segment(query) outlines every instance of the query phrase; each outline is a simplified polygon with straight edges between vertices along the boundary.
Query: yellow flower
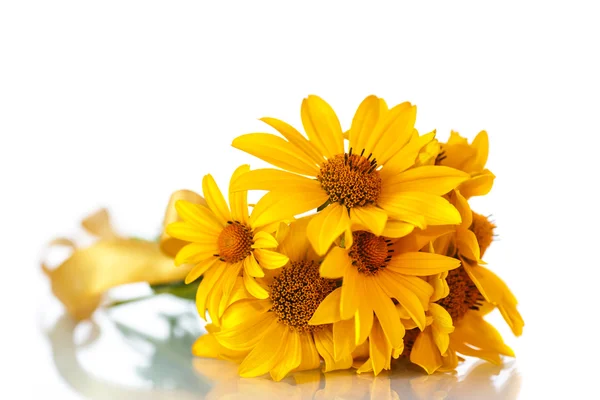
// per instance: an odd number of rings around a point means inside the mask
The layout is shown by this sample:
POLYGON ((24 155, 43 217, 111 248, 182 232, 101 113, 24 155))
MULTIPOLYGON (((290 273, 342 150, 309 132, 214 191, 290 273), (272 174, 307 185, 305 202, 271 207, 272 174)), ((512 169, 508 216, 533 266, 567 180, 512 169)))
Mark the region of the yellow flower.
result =
POLYGON ((442 196, 469 178, 468 174, 452 168, 429 165, 413 168, 420 150, 434 138, 434 132, 420 137, 414 130, 416 108, 407 102, 389 109, 384 101, 374 96, 367 97, 359 106, 349 131, 349 147, 346 151, 342 128, 333 109, 321 98, 311 95, 302 102, 301 117, 308 139, 291 126, 277 119, 267 118, 261 119, 277 130, 286 140, 273 134, 255 133, 240 136, 233 141, 233 146, 260 158, 282 169, 260 169, 249 172, 233 183, 233 190, 267 190, 271 192, 262 200, 261 210, 275 219, 284 219, 317 208, 318 213, 308 226, 308 237, 318 255, 324 255, 337 237, 353 228, 361 228, 378 236, 383 234, 388 218, 394 221, 393 227, 388 229, 388 236, 400 237, 409 233, 414 226, 424 228, 429 225, 458 224, 461 216, 442 196))
POLYGON ((220 327, 209 327, 210 334, 200 338, 196 347, 195 355, 225 358, 241 361, 238 373, 243 377, 254 377, 269 373, 274 380, 281 380, 290 372, 319 368, 321 356, 325 362, 325 371, 349 368, 352 364, 352 358, 349 352, 339 359, 334 361, 334 345, 331 325, 312 326, 307 323, 325 297, 335 289, 336 282, 319 276, 318 263, 319 259, 311 248, 306 238, 306 229, 309 219, 305 218, 291 223, 288 229, 284 228, 277 234, 282 243, 280 248, 291 260, 286 266, 265 276, 264 280, 269 289, 269 295, 267 299, 244 298, 231 304, 223 315, 220 327))
MULTIPOLYGON (((186 277, 185 282, 189 283, 204 275, 197 292, 196 303, 201 317, 204 318, 207 308, 213 320, 220 317, 229 303, 229 299, 237 278, 241 274, 245 287, 252 296, 263 299, 269 294, 255 279, 265 276, 264 269, 270 270, 282 267, 289 261, 287 257, 270 249, 275 249, 278 245, 277 240, 269 233, 262 229, 273 220, 261 224, 256 221, 259 214, 255 208, 252 214, 248 216, 247 192, 229 193, 230 209, 211 175, 205 175, 202 184, 206 205, 180 200, 174 204, 181 221, 172 223, 167 226, 166 233, 170 236, 189 243, 180 249, 175 257, 175 265, 190 264, 194 266, 186 277)), ((249 166, 245 165, 236 169, 232 176, 232 181, 249 170, 249 166)))
POLYGON ((456 132, 453 131, 447 143, 441 144, 441 150, 436 161, 436 165, 446 166, 458 169, 467 173, 470 175, 470 179, 460 185, 458 188, 462 194, 467 199, 473 196, 479 196, 487 194, 491 190, 495 177, 493 173, 484 167, 487 163, 489 143, 488 136, 486 131, 482 131, 478 134, 470 145, 466 139, 462 137, 456 132))
MULTIPOLYGON (((459 258, 462 266, 448 272, 444 284, 436 284, 431 281, 443 279, 443 275, 429 278, 433 286, 437 288, 432 297, 429 312, 432 318, 428 320, 428 327, 422 332, 416 329, 407 330, 405 336, 405 356, 410 357, 411 362, 419 365, 430 374, 436 371, 448 371, 456 369, 459 358, 456 353, 468 356, 474 356, 497 364, 501 363, 501 355, 514 356, 513 352, 504 342, 497 330, 484 320, 484 316, 497 306, 515 335, 521 335, 524 321, 516 308, 516 300, 506 285, 492 272, 479 264, 482 251, 472 230, 473 222, 472 212, 465 198, 456 190, 450 196, 451 201, 461 213, 462 221, 454 233, 443 236, 435 240, 433 247, 436 252, 459 258)), ((405 321, 410 317, 406 314, 405 321)))
POLYGON ((398 245, 391 239, 363 231, 354 231, 351 244, 348 248, 333 247, 327 255, 320 268, 321 276, 333 279, 343 278, 342 286, 330 295, 332 299, 323 303, 313 318, 314 322, 329 319, 338 314, 341 320, 356 319, 356 344, 362 343, 370 332, 374 313, 379 320, 386 336, 394 348, 400 347, 401 337, 398 338, 401 327, 400 321, 395 317, 396 313, 392 299, 396 299, 407 311, 416 324, 423 329, 426 323, 425 310, 434 289, 419 277, 432 275, 457 268, 460 264, 459 260, 441 255, 415 251, 403 251, 402 240, 397 241, 398 245))
MULTIPOLYGON (((506 284, 494 273, 482 265, 481 252, 487 248, 478 244, 477 235, 473 231, 477 224, 484 224, 480 216, 474 218, 468 203, 459 191, 454 191, 450 197, 451 203, 455 205, 461 214, 462 222, 456 229, 456 234, 436 239, 435 248, 437 253, 455 256, 462 261, 462 267, 470 279, 486 301, 497 307, 515 335, 520 337, 525 322, 517 309, 517 300, 506 284)), ((494 229, 484 229, 480 227, 475 229, 481 236, 485 236, 484 244, 489 245, 490 237, 480 233, 485 230, 488 236, 494 229)))

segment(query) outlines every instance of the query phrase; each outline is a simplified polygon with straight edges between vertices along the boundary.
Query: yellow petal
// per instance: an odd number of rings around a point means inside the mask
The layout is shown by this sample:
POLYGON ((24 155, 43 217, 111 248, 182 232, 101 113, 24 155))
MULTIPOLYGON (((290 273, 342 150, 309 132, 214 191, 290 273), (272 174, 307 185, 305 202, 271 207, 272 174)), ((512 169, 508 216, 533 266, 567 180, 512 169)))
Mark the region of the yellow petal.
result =
POLYGON ((342 320, 333 324, 333 334, 334 356, 335 360, 338 361, 348 357, 354 350, 356 348, 354 330, 354 318, 349 320, 342 320))
POLYGON ((355 267, 349 266, 347 269, 343 279, 342 286, 340 309, 340 315, 342 319, 349 319, 354 315, 361 301, 367 301, 364 297, 360 295, 361 284, 364 279, 355 267))
POLYGON ((394 305, 390 297, 386 296, 374 279, 368 287, 370 296, 372 296, 371 301, 372 306, 375 313, 387 340, 394 349, 402 345, 404 334, 404 328, 399 319, 394 305))
POLYGON ((264 299, 268 298, 268 293, 265 288, 263 288, 252 276, 245 274, 243 276, 245 286, 249 293, 253 296, 259 299, 264 299))
POLYGON ((460 261, 454 258, 444 256, 436 254, 421 252, 412 252, 394 255, 388 263, 387 269, 401 274, 419 276, 427 276, 432 275, 457 268, 460 266, 460 261))
POLYGON ((433 338, 430 327, 425 330, 425 331, 419 334, 413 345, 410 355, 410 361, 422 367, 428 374, 432 374, 441 367, 443 363, 442 358, 433 338))
POLYGON ((452 192, 450 198, 451 202, 456 208, 461 216, 461 222, 460 227, 464 229, 469 229, 472 223, 472 212, 469 205, 467 201, 460 191, 456 190, 452 192))
POLYGON ((281 267, 287 264, 290 259, 286 256, 274 251, 263 249, 255 249, 253 253, 256 259, 261 267, 267 269, 276 269, 281 267))
POLYGON ((344 153, 343 136, 341 127, 337 117, 331 106, 318 96, 312 95, 302 101, 301 114, 302 123, 311 143, 313 143, 328 159, 335 155, 344 153))
MULTIPOLYGON (((381 122, 377 127, 376 132, 371 136, 379 138, 373 147, 373 152, 379 165, 384 165, 404 147, 408 143, 412 136, 416 115, 416 107, 407 102, 405 102, 394 107, 386 113, 381 122)), ((373 143, 369 140, 369 144, 373 143)))
POLYGON ((241 222, 247 224, 249 219, 248 213, 247 192, 241 191, 236 192, 232 191, 233 183, 241 176, 248 172, 250 169, 249 165, 242 165, 235 170, 230 180, 229 193, 229 202, 231 209, 231 213, 233 220, 241 222))
POLYGON ((190 243, 181 248, 177 254, 175 258, 175 265, 190 264, 195 264, 212 257, 219 252, 216 243, 190 243))
POLYGON ((316 330, 313 334, 318 352, 325 361, 325 365, 324 372, 327 372, 340 369, 349 369, 352 365, 352 356, 348 355, 340 360, 336 361, 334 357, 333 341, 333 337, 331 329, 327 328, 326 329, 316 330))
POLYGON ((454 331, 453 321, 449 313, 441 306, 435 303, 430 303, 429 312, 433 318, 433 322, 431 326, 433 339, 441 354, 444 355, 448 349, 449 343, 449 334, 454 331))
POLYGON ((264 335, 254 348, 242 362, 239 367, 238 372, 241 377, 255 377, 263 375, 271 371, 277 363, 284 355, 285 348, 289 337, 289 330, 274 320, 267 329, 264 335))
POLYGON ((320 359, 316 347, 314 340, 311 335, 300 335, 301 361, 300 365, 295 369, 298 371, 302 371, 315 369, 320 366, 320 359))
POLYGON ((418 192, 403 192, 381 197, 378 200, 378 205, 390 214, 389 215, 395 219, 402 219, 412 215, 420 216, 424 217, 426 223, 430 225, 439 225, 458 224, 462 221, 459 212, 446 200, 439 196, 418 192))
POLYGON ((468 198, 475 196, 482 196, 488 194, 492 188, 495 179, 495 175, 486 169, 481 174, 474 176, 470 179, 459 186, 459 189, 464 196, 468 198))
POLYGON ((256 260, 253 254, 250 255, 243 260, 244 269, 244 273, 247 274, 252 277, 263 277, 265 276, 264 272, 256 260))
POLYGON ((392 349, 382 328, 379 324, 375 323, 371 332, 369 339, 369 351, 374 375, 378 375, 383 369, 390 369, 392 349))
POLYGON ((381 279, 378 281, 382 288, 389 297, 396 298, 421 330, 425 328, 426 322, 425 309, 422 302, 416 294, 411 290, 412 288, 402 276, 389 271, 380 271, 381 279))
POLYGON ((432 141, 435 137, 435 132, 432 132, 425 135, 414 138, 386 162, 380 172, 380 176, 384 181, 404 171, 413 166, 422 148, 432 141))
POLYGON ((264 133, 252 133, 243 135, 238 137, 232 142, 232 146, 255 156, 273 165, 286 170, 304 175, 315 176, 320 172, 316 165, 310 158, 305 156, 297 146, 275 135, 264 133))
POLYGON ((224 263, 222 263, 215 268, 212 268, 206 272, 202 281, 201 281, 196 294, 196 306, 199 314, 202 319, 206 319, 205 317, 207 300, 210 293, 214 288, 218 281, 220 280, 228 265, 224 263))
POLYGON ((371 232, 378 236, 381 236, 386 225, 387 217, 387 213, 383 210, 374 206, 366 206, 364 207, 354 207, 350 209, 350 218, 353 226, 353 230, 366 230, 371 232))
POLYGON ((291 143, 295 145, 304 152, 304 154, 312 160, 315 164, 320 166, 324 160, 323 156, 315 146, 306 139, 303 135, 290 125, 280 120, 273 118, 261 118, 261 120, 275 129, 291 143))
POLYGON ((264 335, 271 323, 277 321, 277 317, 273 313, 256 311, 258 306, 265 303, 264 301, 258 301, 254 300, 244 300, 231 305, 225 312, 222 319, 223 327, 221 331, 214 333, 216 340, 223 346, 230 349, 238 351, 250 351, 264 335))
POLYGON ((289 373, 300 365, 302 352, 301 353, 300 336, 298 332, 291 330, 288 335, 285 348, 280 359, 273 367, 270 371, 270 374, 273 380, 277 382, 281 380, 289 373))
POLYGON ((166 233, 170 236, 174 238, 189 242, 201 242, 205 243, 214 242, 216 246, 218 234, 205 232, 203 228, 201 228, 196 225, 186 222, 180 221, 178 222, 173 222, 166 227, 166 233))
POLYGON ((198 227, 207 234, 214 235, 219 235, 225 225, 225 224, 218 219, 214 212, 207 207, 202 205, 193 203, 183 200, 178 200, 175 204, 176 211, 182 220, 188 223, 198 227))
POLYGON ((400 192, 422 192, 437 195, 443 195, 451 191, 470 178, 469 174, 456 169, 442 166, 431 166, 427 165, 405 171, 383 182, 382 189, 382 194, 400 192))
POLYGON ((193 267, 187 275, 185 279, 185 284, 188 284, 196 280, 212 267, 221 263, 222 263, 218 258, 213 256, 212 258, 209 258, 200 262, 193 267))
POLYGON ((380 113, 380 105, 379 100, 376 96, 372 95, 365 98, 358 108, 354 116, 349 133, 349 138, 350 146, 356 153, 360 153, 361 149, 365 149, 366 154, 372 153, 372 148, 367 148, 366 145, 367 141, 373 132, 378 121, 380 113))
POLYGON ((272 190, 282 192, 310 192, 319 193, 323 191, 319 182, 315 180, 293 173, 281 170, 269 168, 263 168, 250 171, 238 177, 232 182, 231 191, 262 190, 272 190))
POLYGON ((254 228, 262 227, 272 223, 291 219, 296 215, 312 210, 322 205, 328 198, 327 194, 322 190, 318 193, 308 192, 294 193, 296 192, 282 193, 271 192, 267 194, 256 204, 250 217, 251 226, 254 228))
POLYGON ((455 231, 455 227, 450 225, 441 225, 439 226, 431 226, 424 229, 415 229, 411 234, 397 240, 392 247, 396 254, 407 252, 415 252, 420 250, 440 237, 455 231))
POLYGON ((277 248, 279 244, 275 238, 270 234, 264 231, 259 231, 254 235, 253 239, 254 243, 251 247, 255 249, 262 249, 277 248))
POLYGON ((373 325, 374 318, 373 315, 373 309, 367 296, 367 293, 364 287, 364 281, 359 287, 360 291, 355 295, 360 297, 359 307, 355 315, 355 332, 356 344, 359 345, 363 343, 371 332, 373 325))
POLYGON ((324 255, 329 249, 331 245, 350 225, 350 219, 346 207, 342 206, 337 203, 335 203, 327 207, 312 218, 307 227, 307 235, 309 240, 315 251, 319 255, 324 255))
POLYGON ((348 255, 348 250, 335 246, 334 246, 327 255, 324 260, 320 266, 320 275, 325 278, 334 279, 341 278, 345 273, 347 268, 350 266, 352 261, 348 255))
POLYGON ((341 319, 339 311, 340 310, 341 292, 341 288, 337 288, 324 299, 319 306, 309 321, 309 325, 320 325, 332 323, 339 321, 341 319))
POLYGON ((480 249, 476 235, 472 231, 460 228, 456 232, 456 245, 461 256, 473 261, 477 263, 484 263, 480 258, 480 249))
POLYGON ((470 146, 476 150, 476 156, 472 163, 472 168, 475 170, 482 170, 485 166, 487 162, 488 156, 489 143, 489 139, 486 131, 481 131, 475 138, 470 146))
POLYGON ((399 238, 404 237, 410 234, 414 229, 415 225, 406 222, 394 220, 388 220, 382 233, 380 236, 383 236, 391 238, 399 238))
POLYGON ((204 176, 202 184, 204 197, 210 209, 218 219, 221 224, 224 224, 231 220, 231 214, 223 196, 212 176, 209 174, 204 176))

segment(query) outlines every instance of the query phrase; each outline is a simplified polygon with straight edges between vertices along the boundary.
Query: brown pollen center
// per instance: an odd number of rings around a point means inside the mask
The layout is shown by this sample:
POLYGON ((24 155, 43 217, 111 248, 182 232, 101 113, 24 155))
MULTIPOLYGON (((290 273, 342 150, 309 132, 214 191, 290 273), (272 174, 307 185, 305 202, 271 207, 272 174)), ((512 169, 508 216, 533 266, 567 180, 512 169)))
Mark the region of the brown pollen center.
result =
POLYGON ((353 242, 348 254, 352 260, 352 264, 356 267, 359 272, 368 275, 374 275, 382 269, 386 267, 391 257, 392 249, 388 249, 392 242, 367 231, 355 231, 353 234, 353 242))
POLYGON ((462 266, 453 270, 449 271, 446 280, 449 287, 449 292, 448 296, 436 302, 443 307, 451 316, 454 323, 464 316, 467 311, 472 310, 478 310, 484 299, 477 288, 468 275, 465 269, 462 266))
POLYGON ((279 321, 300 332, 313 332, 324 327, 309 325, 308 322, 321 303, 336 287, 335 281, 323 278, 319 275, 319 265, 313 261, 302 261, 300 262, 292 262, 281 270, 281 274, 275 277, 270 287, 270 298, 272 302, 271 312, 276 314, 279 321))
POLYGON ((222 261, 229 263, 236 263, 241 261, 251 254, 253 241, 252 229, 248 226, 237 221, 229 221, 227 226, 223 229, 218 238, 217 245, 219 251, 218 255, 222 261))
POLYGON ((491 244, 493 240, 494 236, 494 230, 497 226, 493 223, 486 217, 480 214, 473 212, 472 224, 469 228, 475 235, 477 239, 480 249, 481 256, 482 258, 485 252, 491 244))
POLYGON ((336 202, 349 208, 356 207, 360 207, 375 203, 380 195, 382 182, 379 172, 376 170, 378 165, 375 159, 371 159, 371 155, 365 157, 362 155, 352 154, 352 148, 349 153, 339 154, 325 161, 322 165, 317 180, 320 182, 323 189, 329 196, 329 202, 333 203, 336 202))

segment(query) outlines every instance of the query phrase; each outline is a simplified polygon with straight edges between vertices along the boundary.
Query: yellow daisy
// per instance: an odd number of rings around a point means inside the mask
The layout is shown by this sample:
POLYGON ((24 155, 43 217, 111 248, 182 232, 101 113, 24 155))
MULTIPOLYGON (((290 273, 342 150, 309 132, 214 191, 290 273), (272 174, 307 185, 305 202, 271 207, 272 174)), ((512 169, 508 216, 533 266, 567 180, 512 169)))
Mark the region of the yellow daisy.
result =
MULTIPOLYGON (((190 264, 194 266, 186 277, 184 282, 189 283, 203 276, 197 292, 196 303, 201 317, 204 318, 208 303, 212 305, 209 311, 212 319, 220 317, 228 304, 229 298, 238 276, 242 276, 245 287, 252 296, 263 299, 268 296, 267 291, 254 280, 265 275, 264 269, 270 270, 282 267, 288 262, 288 257, 273 250, 278 246, 277 240, 263 229, 266 224, 256 223, 257 214, 254 209, 252 215, 248 215, 247 192, 229 193, 230 209, 211 175, 205 175, 202 184, 206 206, 181 200, 176 202, 175 207, 182 221, 169 224, 166 229, 167 235, 189 243, 180 249, 175 257, 175 265, 190 264)), ((250 170, 248 165, 240 166, 233 174, 231 181, 250 170)))
POLYGON ((494 273, 482 265, 481 255, 487 248, 492 241, 493 227, 486 218, 472 212, 467 201, 459 191, 454 191, 450 196, 450 200, 461 213, 462 221, 460 225, 456 227, 456 233, 437 239, 435 246, 436 252, 459 258, 462 262, 462 268, 486 301, 497 307, 515 335, 520 337, 525 322, 517 309, 517 300, 506 284, 494 273))
POLYGON ((468 199, 473 196, 479 196, 487 194, 492 188, 495 176, 492 172, 485 168, 487 162, 489 145, 488 135, 486 131, 481 131, 475 138, 470 145, 466 138, 461 137, 458 133, 453 131, 447 143, 442 143, 440 152, 436 160, 436 165, 446 166, 458 169, 467 173, 470 175, 470 179, 462 183, 458 188, 464 197, 468 199))
POLYGON ((243 377, 254 377, 269 373, 274 380, 281 380, 290 372, 314 369, 319 367, 321 358, 325 361, 325 371, 349 368, 352 364, 352 358, 349 352, 338 359, 334 359, 334 339, 331 325, 309 326, 308 322, 319 305, 336 287, 336 282, 319 276, 318 260, 306 238, 306 226, 310 220, 305 218, 292 222, 286 233, 277 233, 282 243, 279 249, 289 257, 290 262, 282 269, 265 274, 264 282, 268 289, 269 297, 263 300, 253 298, 240 300, 230 305, 224 313, 220 327, 212 329, 212 339, 202 339, 204 344, 208 344, 212 350, 200 350, 201 346, 197 346, 199 355, 215 356, 240 360, 239 374, 243 377))
MULTIPOLYGON (((404 327, 398 314, 394 301, 403 307, 419 328, 424 329, 427 321, 425 312, 428 307, 433 290, 432 286, 419 277, 437 274, 460 267, 460 260, 441 255, 415 251, 402 251, 404 242, 419 242, 422 238, 411 238, 412 234, 395 242, 389 238, 378 236, 366 231, 354 231, 352 235, 352 244, 347 248, 333 247, 319 268, 321 276, 334 279, 343 278, 341 287, 332 292, 319 307, 310 321, 311 324, 333 323, 334 340, 337 346, 351 352, 370 337, 372 369, 377 373, 389 367, 392 352, 400 353, 403 345, 404 327)), ((432 237, 448 232, 448 228, 440 227, 432 237)))
POLYGON ((421 136, 415 134, 416 107, 406 102, 389 109, 384 101, 374 96, 367 97, 359 106, 349 131, 349 146, 346 150, 343 132, 335 112, 323 99, 312 95, 302 101, 301 114, 302 122, 308 138, 286 123, 272 118, 261 119, 277 130, 285 139, 272 134, 254 133, 241 136, 232 141, 233 146, 260 158, 282 169, 262 169, 251 171, 234 182, 232 190, 268 190, 263 203, 265 214, 283 219, 317 208, 318 213, 309 224, 307 232, 310 241, 318 255, 324 255, 336 238, 354 226, 381 236, 389 219, 395 220, 393 232, 396 238, 407 234, 414 226, 424 228, 429 225, 458 224, 461 216, 442 196, 469 178, 468 174, 452 168, 429 165, 413 168, 420 149, 433 139, 434 133, 421 136))
MULTIPOLYGON (((428 279, 435 289, 429 307, 428 325, 425 330, 411 329, 410 315, 405 312, 403 316, 407 330, 405 336, 405 356, 410 357, 411 362, 419 365, 430 374, 436 371, 448 371, 456 369, 459 358, 456 353, 468 356, 474 356, 497 364, 501 363, 501 355, 514 356, 514 352, 506 345, 497 330, 484 320, 484 316, 497 306, 515 335, 521 335, 524 322, 516 307, 516 300, 506 285, 488 269, 478 264, 481 256, 489 245, 494 226, 484 217, 472 213, 466 200, 457 190, 450 195, 451 201, 461 213, 463 222, 457 227, 455 232, 438 238, 432 247, 439 253, 455 257, 461 260, 461 267, 428 279), (482 241, 482 245, 477 242, 480 237, 482 241)), ((422 243, 417 243, 413 249, 408 241, 403 241, 405 251, 420 248, 422 243)))

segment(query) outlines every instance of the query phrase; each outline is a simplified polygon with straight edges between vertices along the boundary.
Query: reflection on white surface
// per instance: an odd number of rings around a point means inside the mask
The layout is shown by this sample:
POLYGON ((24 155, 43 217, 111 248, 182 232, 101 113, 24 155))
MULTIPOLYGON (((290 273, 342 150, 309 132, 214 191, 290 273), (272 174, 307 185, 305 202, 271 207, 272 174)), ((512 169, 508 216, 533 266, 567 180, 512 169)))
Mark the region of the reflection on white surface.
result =
POLYGON ((64 315, 51 322, 47 334, 57 372, 71 389, 82 397, 92 399, 213 399, 371 399, 376 400, 401 399, 516 399, 520 388, 520 376, 512 360, 501 368, 481 361, 465 363, 456 374, 436 374, 428 376, 400 361, 391 372, 377 376, 356 374, 352 371, 342 371, 325 374, 314 371, 293 374, 281 382, 274 382, 268 378, 242 379, 237 374, 237 364, 225 361, 191 357, 190 348, 196 337, 204 332, 192 304, 168 298, 157 299, 95 314, 94 321, 77 325, 64 315))

